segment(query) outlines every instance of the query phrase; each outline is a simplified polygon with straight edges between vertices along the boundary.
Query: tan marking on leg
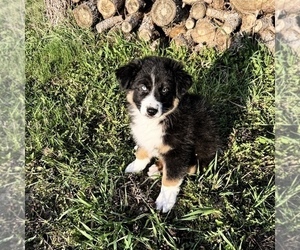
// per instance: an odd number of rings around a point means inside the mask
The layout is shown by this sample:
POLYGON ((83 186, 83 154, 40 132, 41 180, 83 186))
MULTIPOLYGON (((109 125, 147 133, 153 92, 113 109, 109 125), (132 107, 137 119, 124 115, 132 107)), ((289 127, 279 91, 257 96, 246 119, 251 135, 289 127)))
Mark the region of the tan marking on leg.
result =
POLYGON ((179 186, 181 184, 182 180, 183 179, 171 179, 167 177, 166 167, 163 168, 162 184, 163 185, 166 187, 179 186))
POLYGON ((161 160, 159 159, 157 160, 156 160, 155 164, 160 172, 162 172, 163 168, 163 164, 161 160))
POLYGON ((165 144, 161 144, 161 145, 158 150, 160 154, 165 154, 172 149, 169 145, 165 144))
POLYGON ((190 175, 195 174, 197 169, 196 165, 195 165, 193 166, 192 166, 188 168, 188 172, 186 172, 190 175))
POLYGON ((141 160, 144 159, 149 158, 149 156, 148 152, 144 149, 140 147, 139 147, 136 152, 135 154, 136 158, 141 160))

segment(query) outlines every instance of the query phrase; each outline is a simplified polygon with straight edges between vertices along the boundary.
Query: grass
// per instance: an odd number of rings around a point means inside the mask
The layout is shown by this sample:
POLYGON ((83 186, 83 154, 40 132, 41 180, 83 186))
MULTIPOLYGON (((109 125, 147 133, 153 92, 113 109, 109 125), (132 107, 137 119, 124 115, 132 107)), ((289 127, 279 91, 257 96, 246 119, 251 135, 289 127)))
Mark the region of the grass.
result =
POLYGON ((42 7, 33 1, 27 3, 26 34, 26 198, 26 249, 243 249, 274 249, 275 242, 274 129, 274 58, 265 47, 251 39, 243 39, 239 50, 232 49, 222 53, 207 49, 195 54, 171 44, 152 52, 148 44, 133 40, 129 41, 117 34, 102 36, 77 28, 71 19, 62 26, 49 27, 42 14, 42 7), (124 174, 125 167, 133 158, 133 142, 130 134, 124 94, 120 90, 114 75, 114 70, 134 58, 146 55, 168 56, 184 62, 186 70, 193 76, 194 84, 190 91, 204 95, 211 103, 218 114, 221 135, 224 141, 223 154, 217 158, 203 171, 186 178, 174 209, 169 214, 159 214, 153 205, 160 188, 160 180, 151 180, 144 174, 124 174))
POLYGON ((276 63, 276 106, 278 107, 276 110, 276 195, 276 248, 281 249, 298 249, 300 240, 299 233, 300 228, 299 223, 300 216, 299 205, 300 184, 299 173, 299 161, 300 157, 299 136, 299 119, 300 115, 299 102, 299 59, 288 47, 283 44, 279 44, 276 63))
POLYGON ((24 222, 25 218, 24 207, 24 160, 25 136, 24 129, 25 125, 24 96, 24 38, 23 23, 20 19, 23 17, 22 6, 17 0, 12 3, 6 0, 0 2, 0 55, 1 59, 0 76, 0 177, 0 249, 21 249, 24 244, 24 222))

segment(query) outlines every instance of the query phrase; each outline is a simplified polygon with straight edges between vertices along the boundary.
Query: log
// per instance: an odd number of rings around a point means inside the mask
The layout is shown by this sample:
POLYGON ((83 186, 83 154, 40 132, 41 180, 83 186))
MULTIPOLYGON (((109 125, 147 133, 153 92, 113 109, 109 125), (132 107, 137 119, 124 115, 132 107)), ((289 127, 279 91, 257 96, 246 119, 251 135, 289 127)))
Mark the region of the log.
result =
POLYGON ((84 28, 89 28, 94 25, 98 18, 98 12, 95 6, 94 5, 87 2, 88 3, 84 3, 78 6, 73 10, 73 14, 76 22, 79 27, 84 28))
POLYGON ((134 13, 142 10, 146 5, 145 1, 143 0, 126 0, 125 2, 125 6, 127 11, 129 14, 133 14, 134 13))
POLYGON ((268 17, 264 17, 260 19, 256 20, 255 24, 253 28, 254 33, 255 32, 259 32, 260 30, 269 29, 274 33, 275 33, 275 27, 273 25, 272 21, 272 17, 270 16, 268 17))
POLYGON ((217 29, 216 33, 215 42, 216 46, 218 50, 223 51, 229 48, 231 44, 231 39, 230 35, 225 32, 221 29, 217 29))
POLYGON ((122 22, 123 20, 122 16, 113 16, 115 17, 111 17, 102 21, 96 25, 96 29, 98 33, 102 33, 102 32, 111 28, 117 24, 122 22))
MULTIPOLYGON (((192 5, 197 2, 202 1, 202 0, 182 0, 182 2, 183 4, 192 5)), ((203 0, 205 2, 209 4, 210 4, 214 1, 212 0, 203 0)))
POLYGON ((151 16, 153 21, 156 25, 161 27, 166 26, 172 23, 177 23, 175 22, 181 21, 186 14, 186 9, 181 8, 181 1, 177 0, 156 0, 153 5, 151 11, 151 16))
POLYGON ((211 4, 211 7, 218 10, 222 10, 224 9, 225 1, 223 0, 213 0, 211 4))
POLYGON ((179 34, 175 37, 172 40, 173 43, 177 46, 192 47, 194 44, 194 42, 191 36, 191 30, 188 31, 184 33, 179 34))
POLYGON ((291 29, 284 30, 283 33, 278 34, 278 36, 276 33, 276 36, 280 37, 280 41, 281 41, 285 44, 286 44, 298 54, 299 57, 300 55, 300 33, 298 32, 294 29, 290 28, 291 29))
POLYGON ((241 18, 239 14, 235 12, 229 12, 221 10, 217 10, 212 8, 207 8, 206 15, 209 17, 215 18, 220 20, 225 21, 223 27, 222 27, 225 31, 228 35, 229 34, 235 30, 240 24, 241 22, 241 18))
POLYGON ((199 0, 182 0, 183 5, 184 4, 191 5, 197 2, 199 2, 199 0))
POLYGON ((242 0, 230 0, 230 3, 233 5, 235 9, 242 13, 248 13, 246 14, 255 13, 259 11, 263 11, 265 13, 274 13, 275 9, 275 0, 246 0, 248 1, 242 0))
POLYGON ((153 40, 156 35, 157 34, 152 20, 151 15, 147 14, 148 15, 144 15, 142 22, 138 31, 138 36, 141 40, 146 41, 148 41, 153 40))
POLYGON ((197 20, 205 17, 206 11, 206 6, 204 2, 200 1, 201 2, 197 2, 192 5, 190 12, 190 17, 197 20))
POLYGON ((190 17, 186 20, 185 25, 185 27, 189 30, 194 28, 195 26, 196 21, 192 18, 190 17))
POLYGON ((256 15, 252 14, 245 14, 247 15, 243 15, 242 19, 242 23, 240 31, 242 32, 251 33, 253 31, 253 27, 255 26, 256 19, 257 19, 256 15))
POLYGON ((175 45, 176 47, 180 47, 184 46, 185 47, 189 47, 189 43, 185 37, 184 34, 180 34, 178 35, 172 39, 172 41, 175 45))
POLYGON ((298 14, 291 14, 285 17, 286 18, 278 19, 276 21, 276 32, 282 32, 286 31, 290 29, 292 29, 299 33, 300 35, 300 27, 298 23, 298 14))
POLYGON ((103 17, 105 19, 109 18, 113 16, 123 7, 124 3, 125 0, 98 0, 97 3, 97 7, 99 11, 103 17))
POLYGON ((143 13, 140 12, 136 12, 126 17, 122 24, 122 28, 121 28, 124 33, 128 33, 132 31, 139 23, 141 20, 143 16, 143 13))
POLYGON ((164 26, 163 30, 166 35, 167 36, 173 39, 174 38, 181 34, 182 34, 186 33, 186 29, 184 25, 180 24, 170 27, 167 28, 165 27, 164 26))
POLYGON ((222 27, 223 30, 228 34, 229 34, 236 30, 239 25, 240 25, 242 20, 239 14, 237 13, 232 13, 232 14, 228 16, 228 17, 225 21, 223 26, 222 27))
POLYGON ((281 11, 283 10, 287 13, 292 14, 290 13, 295 13, 299 14, 300 10, 300 5, 298 1, 286 0, 278 0, 276 1, 275 2, 276 6, 275 7, 276 13, 277 11, 281 11))
POLYGON ((215 41, 216 29, 215 27, 209 20, 205 19, 199 19, 196 24, 195 28, 191 31, 191 36, 194 42, 197 43, 205 44, 209 46, 213 46, 215 45, 215 41))
MULTIPOLYGON (((269 49, 272 53, 275 53, 275 35, 272 31, 268 29, 264 29, 259 32, 258 33, 260 37, 260 38, 263 42, 269 49)), ((299 35, 297 40, 299 41, 300 36, 299 35)))

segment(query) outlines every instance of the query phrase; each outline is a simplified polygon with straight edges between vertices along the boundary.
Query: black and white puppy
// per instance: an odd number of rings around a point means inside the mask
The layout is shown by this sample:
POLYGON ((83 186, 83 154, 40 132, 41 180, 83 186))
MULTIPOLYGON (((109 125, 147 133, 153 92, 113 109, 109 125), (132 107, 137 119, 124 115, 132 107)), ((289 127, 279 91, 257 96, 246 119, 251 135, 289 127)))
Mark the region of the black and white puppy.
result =
POLYGON ((131 128, 134 139, 138 147, 135 160, 127 166, 125 172, 138 172, 143 170, 154 156, 160 163, 150 167, 148 174, 152 174, 157 173, 160 164, 162 167, 162 184, 160 193, 156 201, 157 209, 167 212, 174 206, 183 179, 186 174, 195 172, 197 163, 204 164, 208 164, 214 156, 219 146, 219 142, 216 125, 212 117, 212 112, 201 96, 186 93, 192 84, 192 79, 190 75, 183 70, 183 66, 178 62, 168 58, 151 56, 142 59, 138 59, 133 61, 128 64, 117 69, 116 74, 118 80, 122 88, 126 91, 127 97, 129 113, 131 120, 131 128))

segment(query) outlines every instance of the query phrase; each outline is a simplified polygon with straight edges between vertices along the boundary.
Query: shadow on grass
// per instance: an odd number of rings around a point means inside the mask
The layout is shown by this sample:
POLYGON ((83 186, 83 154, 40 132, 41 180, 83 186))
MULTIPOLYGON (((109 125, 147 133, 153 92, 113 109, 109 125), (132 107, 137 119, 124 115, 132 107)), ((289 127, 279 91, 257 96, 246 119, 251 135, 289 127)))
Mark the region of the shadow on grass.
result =
MULTIPOLYGON (((202 94, 208 99, 215 111, 217 120, 220 126, 220 135, 223 141, 223 154, 217 161, 217 168, 207 169, 199 175, 188 177, 182 186, 183 190, 179 195, 177 203, 169 214, 156 214, 165 228, 159 232, 167 239, 160 239, 155 236, 149 237, 151 229, 148 235, 144 232, 157 249, 171 249, 165 241, 175 239, 174 245, 179 249, 212 249, 218 246, 216 242, 218 238, 232 243, 231 247, 243 249, 274 249, 274 222, 266 220, 260 225, 254 222, 248 222, 246 218, 248 213, 256 213, 249 208, 249 196, 253 190, 262 190, 266 187, 271 189, 274 172, 274 159, 272 154, 274 137, 273 128, 273 114, 268 105, 272 105, 272 95, 274 91, 271 86, 266 86, 266 91, 271 93, 263 93, 264 75, 271 72, 264 72, 265 63, 264 56, 271 57, 269 53, 253 39, 241 38, 239 47, 230 48, 219 56, 216 59, 210 67, 200 67, 195 76, 196 80, 193 88, 194 92, 202 94), (190 221, 182 221, 182 217, 192 212, 202 207, 212 207, 225 215, 220 217, 217 213, 211 216, 200 216, 190 221), (213 176, 220 179, 223 187, 214 189, 213 176), (216 233, 222 230, 226 232, 228 226, 239 232, 229 233, 226 237, 221 233, 216 233), (263 102, 268 98, 268 103, 263 102), (258 143, 259 139, 263 143, 258 143), (191 189, 188 185, 192 185, 191 189)), ((137 175, 128 174, 116 190, 114 198, 117 204, 123 204, 123 206, 115 207, 114 211, 121 213, 128 219, 127 224, 131 232, 138 233, 151 223, 149 218, 155 217, 155 199, 159 193, 160 181, 154 182, 148 179, 146 173, 137 175)), ((274 191, 265 190, 271 194, 266 194, 267 208, 266 216, 274 219, 274 191)), ((254 203, 259 201, 252 199, 254 203)))

